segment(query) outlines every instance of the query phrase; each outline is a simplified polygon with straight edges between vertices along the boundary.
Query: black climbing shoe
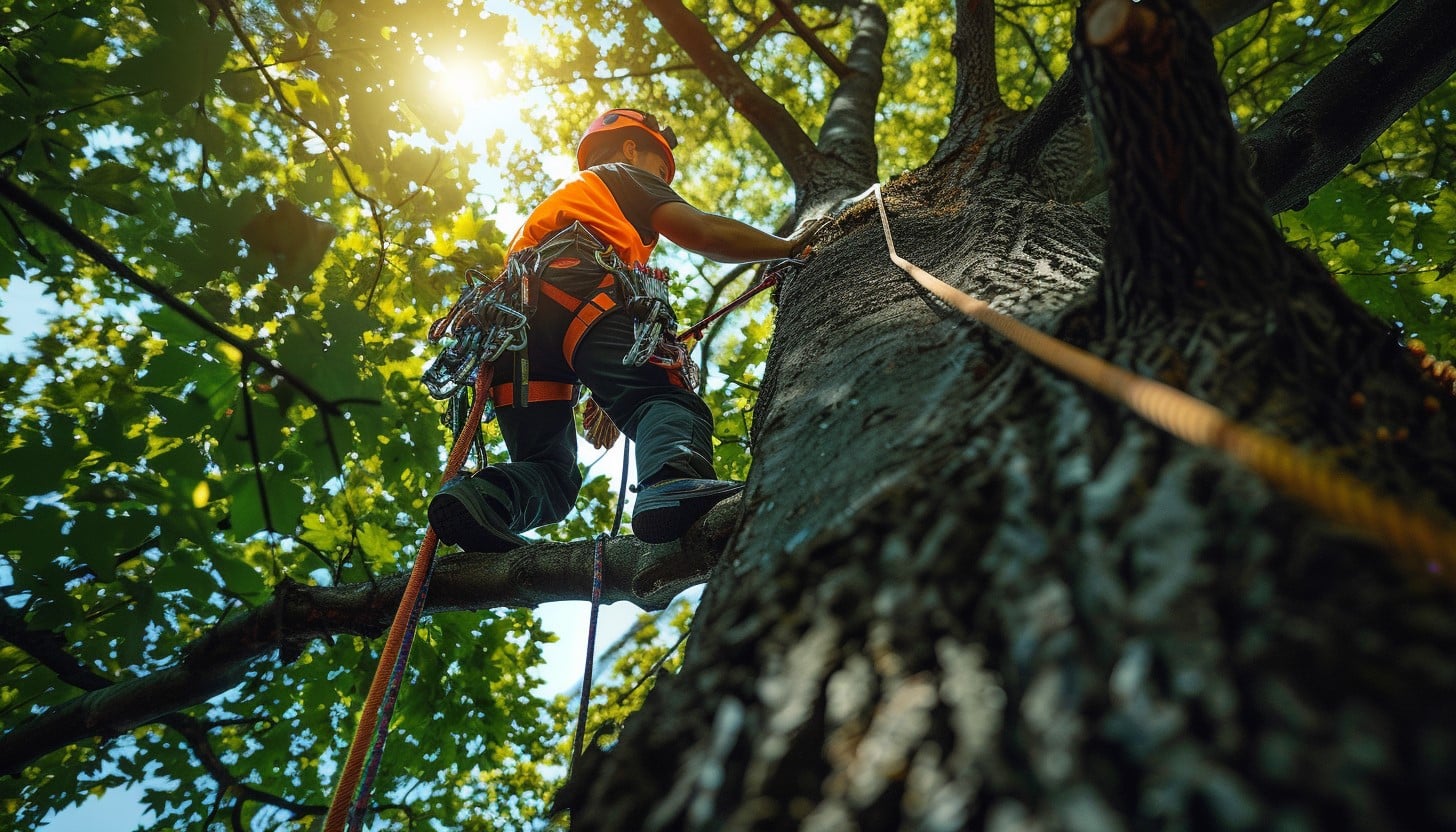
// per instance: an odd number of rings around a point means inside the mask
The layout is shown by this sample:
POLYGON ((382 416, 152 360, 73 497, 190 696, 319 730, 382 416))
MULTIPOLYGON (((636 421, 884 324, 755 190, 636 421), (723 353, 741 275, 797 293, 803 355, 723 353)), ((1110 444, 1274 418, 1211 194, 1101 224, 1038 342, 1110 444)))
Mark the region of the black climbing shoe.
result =
POLYGON ((462 476, 448 481, 430 502, 427 513, 430 525, 443 543, 460 546, 464 551, 487 552, 501 552, 526 545, 529 541, 509 530, 504 507, 508 501, 506 493, 499 487, 481 478, 462 476))
POLYGON ((703 479, 671 479, 642 488, 636 500, 632 516, 632 530, 638 538, 649 543, 662 543, 680 538, 689 527, 718 503, 742 490, 745 484, 739 482, 703 479))

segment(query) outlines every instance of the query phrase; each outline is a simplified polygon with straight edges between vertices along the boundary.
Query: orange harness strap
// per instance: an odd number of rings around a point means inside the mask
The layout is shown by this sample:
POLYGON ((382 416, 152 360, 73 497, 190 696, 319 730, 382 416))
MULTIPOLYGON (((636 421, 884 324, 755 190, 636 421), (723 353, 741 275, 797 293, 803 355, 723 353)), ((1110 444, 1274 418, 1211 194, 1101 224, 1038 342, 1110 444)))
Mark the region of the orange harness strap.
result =
MULTIPOLYGON (((618 303, 609 290, 615 282, 614 277, 608 273, 596 288, 602 290, 589 300, 585 301, 575 297, 546 281, 541 282, 542 293, 575 315, 565 333, 562 344, 562 353, 569 367, 574 368, 574 354, 582 339, 593 324, 604 314, 618 307, 618 303)), ((537 401, 536 395, 532 394, 529 401, 537 401)), ((497 404, 503 404, 498 397, 497 404)))
MULTIPOLYGON (((542 381, 533 381, 529 386, 528 404, 552 401, 570 401, 575 398, 577 391, 576 385, 568 382, 542 381)), ((491 396, 496 407, 509 407, 515 403, 515 392, 513 382, 494 386, 491 391, 491 396)))
POLYGON ((562 350, 569 366, 574 367, 574 354, 582 339, 597 319, 618 306, 616 301, 608 292, 601 292, 579 308, 574 319, 567 329, 562 346, 562 350))

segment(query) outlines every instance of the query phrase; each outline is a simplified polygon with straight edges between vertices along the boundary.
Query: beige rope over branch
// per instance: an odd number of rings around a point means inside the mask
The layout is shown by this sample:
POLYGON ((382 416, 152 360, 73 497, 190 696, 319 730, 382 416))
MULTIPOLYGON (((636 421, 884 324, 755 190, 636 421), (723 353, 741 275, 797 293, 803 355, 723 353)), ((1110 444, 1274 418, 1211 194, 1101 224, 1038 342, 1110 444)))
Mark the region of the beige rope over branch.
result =
POLYGON ((1407 568, 1435 574, 1448 583, 1456 584, 1456 526, 1446 517, 1412 509, 1378 493, 1349 474, 1323 462, 1281 438, 1235 422, 1213 406, 1175 388, 1138 375, 1030 327, 950 285, 900 256, 896 251, 879 183, 866 192, 875 196, 890 259, 930 293, 970 318, 982 323, 1034 357, 1124 405, 1150 423, 1191 444, 1215 449, 1245 466, 1290 497, 1300 500, 1333 522, 1349 528, 1405 559, 1407 568))

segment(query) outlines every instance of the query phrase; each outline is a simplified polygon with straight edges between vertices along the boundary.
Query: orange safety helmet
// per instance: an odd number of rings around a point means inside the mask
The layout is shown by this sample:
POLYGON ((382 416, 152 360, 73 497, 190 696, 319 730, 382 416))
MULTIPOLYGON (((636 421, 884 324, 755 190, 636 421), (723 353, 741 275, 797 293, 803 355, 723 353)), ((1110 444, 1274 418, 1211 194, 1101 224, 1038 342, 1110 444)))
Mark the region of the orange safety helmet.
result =
POLYGON ((662 127, 654 116, 638 110, 627 108, 614 108, 604 112, 589 125, 577 148, 578 169, 586 168, 588 158, 601 140, 614 131, 631 128, 643 130, 659 144, 668 166, 667 183, 671 182, 675 174, 675 160, 672 151, 679 143, 671 127, 662 127))

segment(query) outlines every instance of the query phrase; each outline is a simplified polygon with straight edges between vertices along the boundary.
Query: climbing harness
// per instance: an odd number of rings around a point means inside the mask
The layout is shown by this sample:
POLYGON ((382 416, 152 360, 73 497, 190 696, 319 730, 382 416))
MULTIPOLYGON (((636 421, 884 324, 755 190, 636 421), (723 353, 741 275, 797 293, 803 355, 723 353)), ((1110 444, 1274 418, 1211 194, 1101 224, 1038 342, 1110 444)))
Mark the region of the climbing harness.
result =
POLYGON ((1283 492, 1380 545, 1418 559, 1417 570, 1442 574, 1447 581, 1456 581, 1456 528, 1448 518, 1414 510, 1380 495, 1354 477, 1321 462, 1285 440, 1235 422, 1213 406, 1175 388, 1138 375, 1026 325, 955 288, 898 255, 878 182, 854 201, 872 194, 875 198, 890 259, 927 291, 968 317, 982 323, 1034 357, 1124 405, 1146 421, 1191 444, 1216 449, 1255 472, 1283 492))

